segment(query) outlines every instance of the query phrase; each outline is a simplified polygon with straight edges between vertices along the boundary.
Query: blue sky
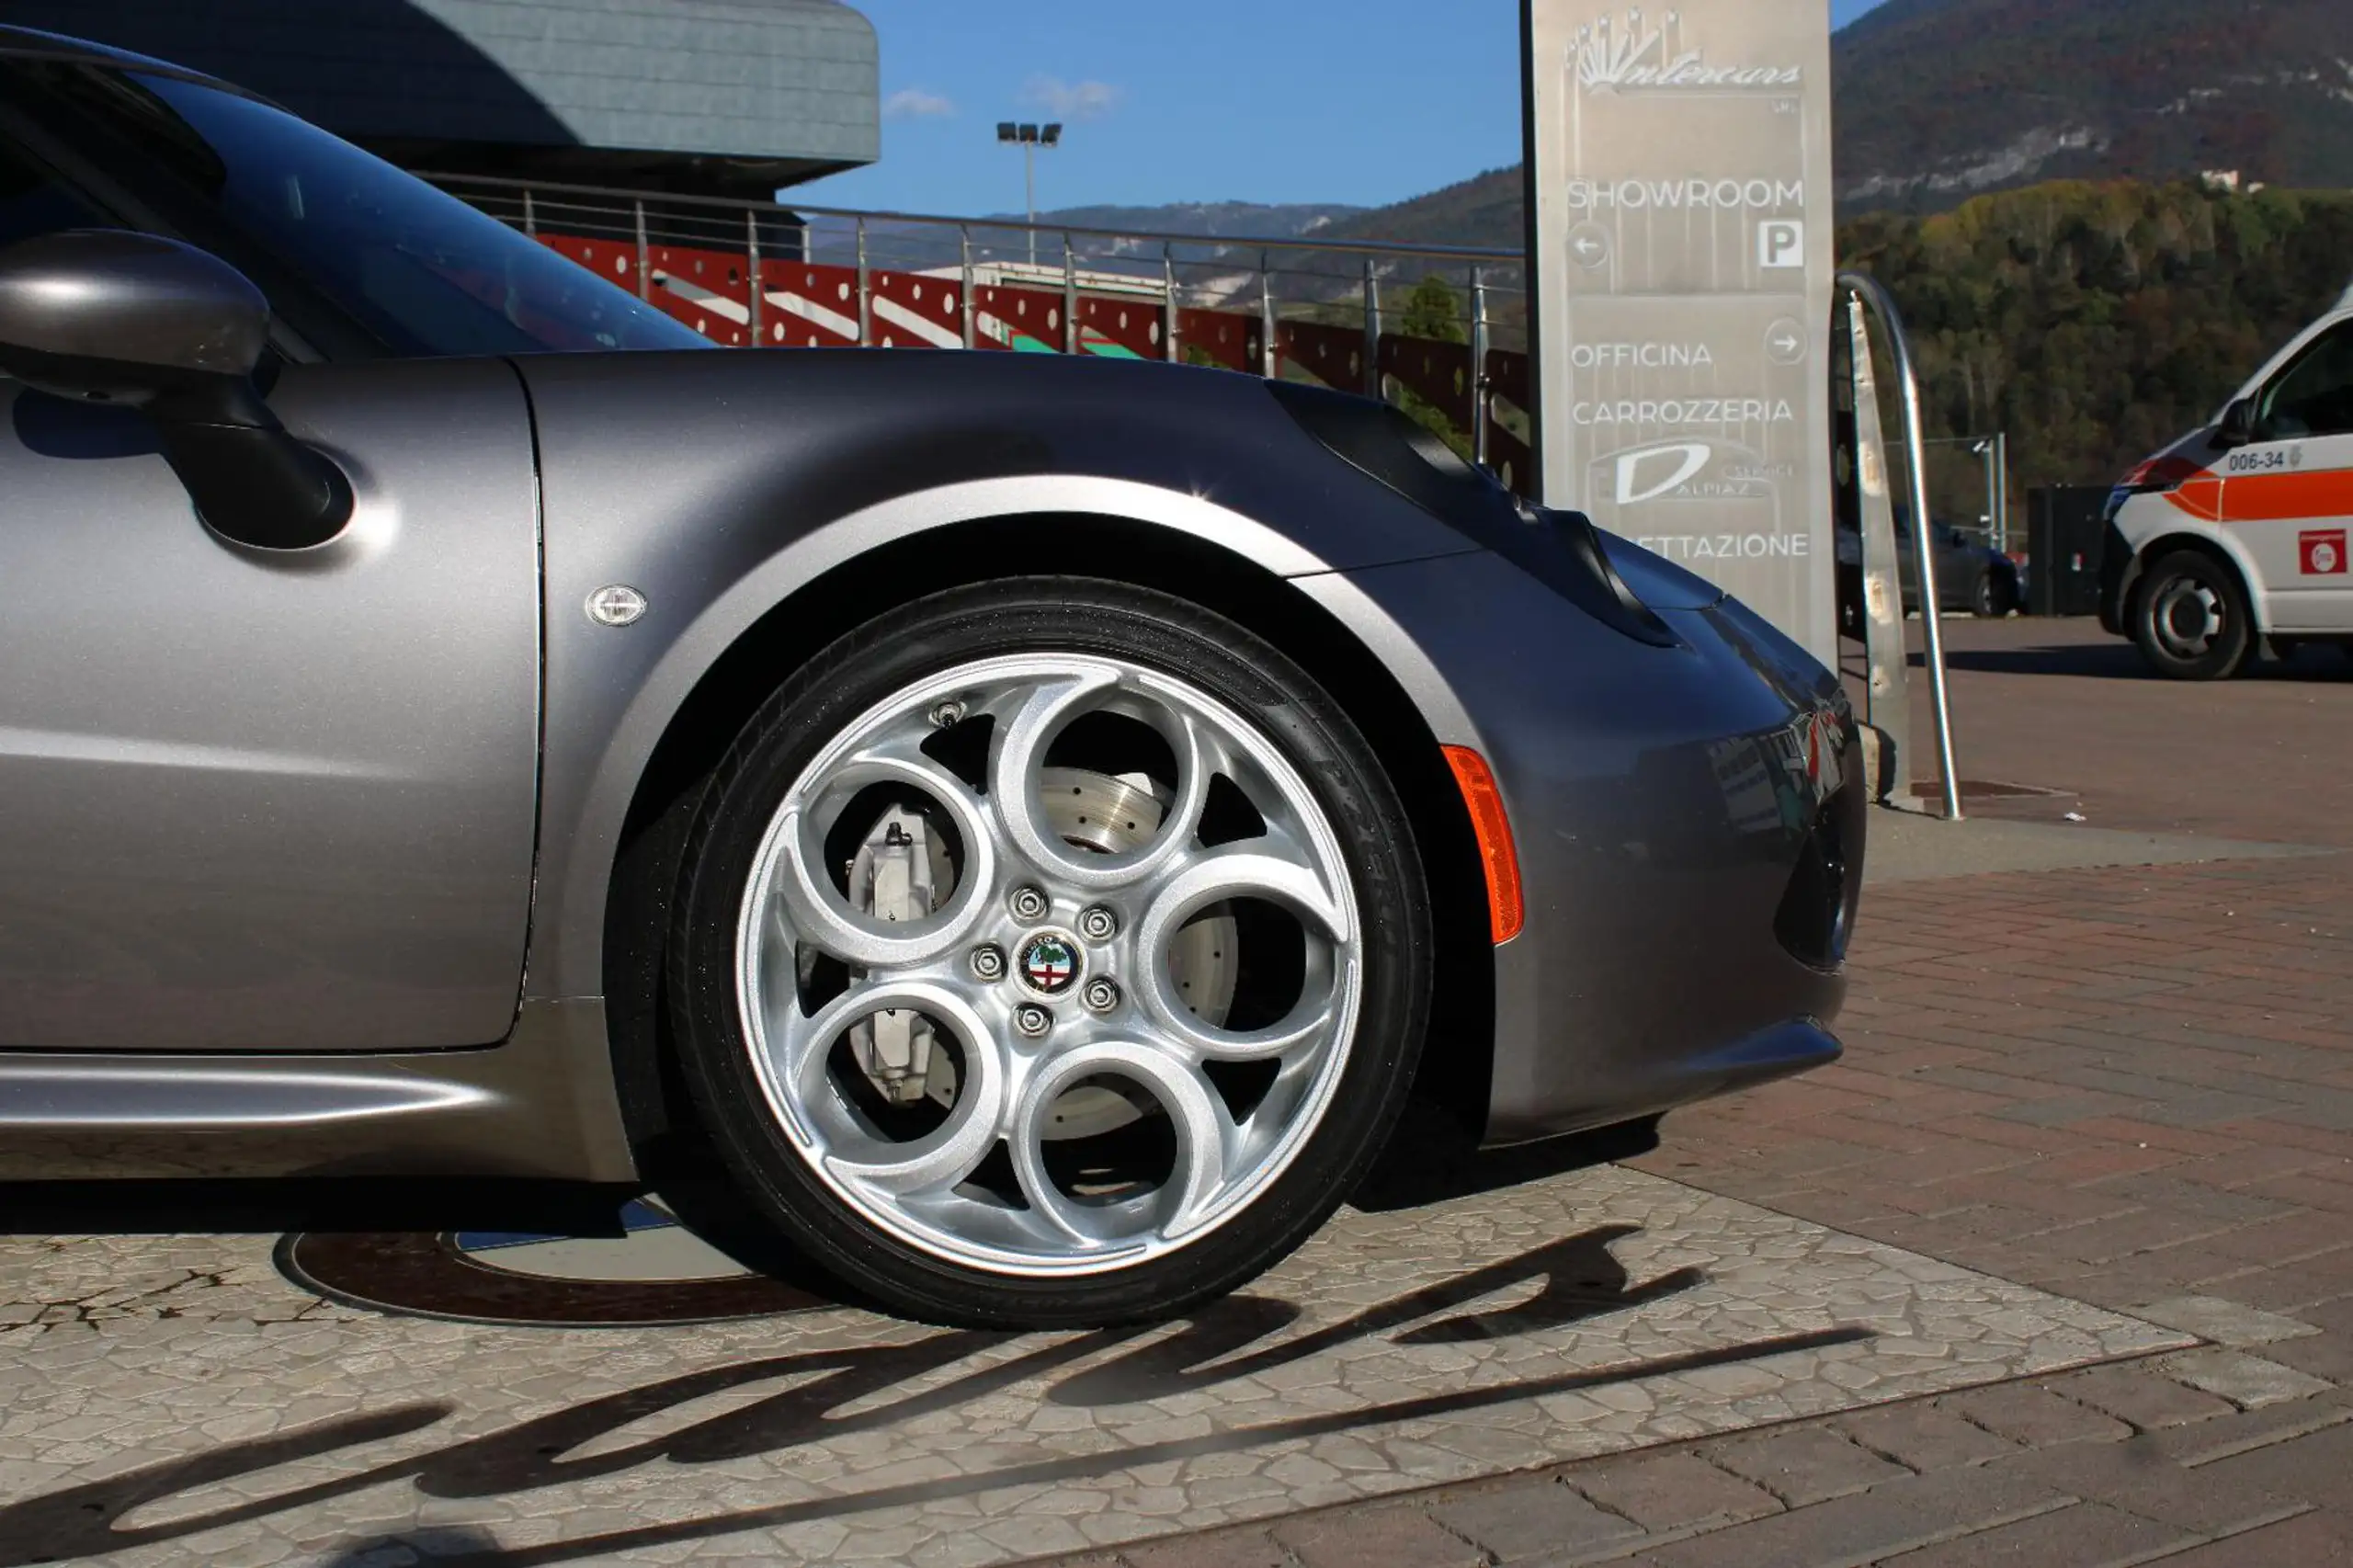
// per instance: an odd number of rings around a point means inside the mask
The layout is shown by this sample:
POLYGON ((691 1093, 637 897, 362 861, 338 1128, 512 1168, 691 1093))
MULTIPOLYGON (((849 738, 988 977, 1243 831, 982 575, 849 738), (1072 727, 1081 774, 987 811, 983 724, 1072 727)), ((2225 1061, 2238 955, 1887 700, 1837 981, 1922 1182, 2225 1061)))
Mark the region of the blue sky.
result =
MULTIPOLYGON (((885 112, 882 162, 795 191, 811 204, 968 215, 1018 210, 1023 201, 1021 154, 993 141, 999 119, 1064 120, 1067 144, 1038 158, 1041 209, 1108 202, 1147 205, 1187 200, 1331 201, 1375 205, 1420 194, 1519 157, 1516 0, 1197 0, 1184 6, 1060 0, 975 5, 970 0, 855 0, 879 29, 885 112)), ((1831 0, 1834 20, 1842 26, 1881 0, 1831 0)))

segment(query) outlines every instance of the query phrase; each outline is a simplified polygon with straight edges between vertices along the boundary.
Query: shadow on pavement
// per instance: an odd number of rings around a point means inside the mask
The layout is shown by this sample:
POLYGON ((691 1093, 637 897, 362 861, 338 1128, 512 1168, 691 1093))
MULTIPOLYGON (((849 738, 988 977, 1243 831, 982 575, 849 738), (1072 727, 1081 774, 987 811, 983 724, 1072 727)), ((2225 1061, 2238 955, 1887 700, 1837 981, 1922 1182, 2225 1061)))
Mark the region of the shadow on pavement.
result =
MULTIPOLYGON (((2073 676, 2165 684, 2130 642, 2120 640, 2000 648, 1946 647, 1947 664, 1951 670, 2009 675, 2073 676)), ((2250 661, 2237 679, 2353 682, 2353 661, 2333 648, 2301 648, 2286 660, 2250 661)), ((1910 661, 1914 667, 1924 667, 1923 656, 1915 653, 1910 661)))
MULTIPOLYGON (((0 1506, 0 1566, 124 1551, 402 1483, 420 1497, 461 1502, 595 1482, 653 1464, 729 1463, 854 1434, 881 1434, 1041 1381, 1043 1403, 1081 1407, 1154 1402, 1288 1367, 1357 1340, 1441 1345, 1559 1327, 1691 1290, 1704 1276, 1686 1267, 1636 1286, 1609 1251, 1633 1227, 1613 1224, 1562 1238, 1396 1297, 1304 1335, 1280 1337, 1302 1314, 1289 1300, 1244 1294, 1208 1306, 1167 1333, 1139 1326, 1041 1337, 948 1330, 908 1343, 833 1344, 729 1362, 603 1395, 422 1451, 383 1453, 381 1448, 446 1423, 458 1407, 432 1401, 329 1420, 123 1471, 0 1506), (258 1497, 231 1483, 303 1460, 304 1479, 258 1497), (682 1424, 670 1415, 715 1394, 758 1388, 759 1397, 682 1424), (1514 1306, 1495 1308, 1485 1299, 1530 1283, 1539 1288, 1514 1306), (154 1516, 153 1506, 201 1494, 206 1506, 154 1516)), ((1176 1461, 1870 1340, 1874 1331, 1851 1324, 1458 1388, 1343 1410, 1313 1410, 1267 1422, 933 1478, 893 1482, 711 1516, 635 1524, 587 1539, 508 1549, 477 1528, 454 1527, 433 1540, 429 1560, 455 1563, 551 1563, 670 1548, 699 1540, 1176 1461)), ((334 1562, 352 1565, 425 1550, 424 1531, 356 1540, 334 1562)), ((1558 1367, 1541 1357, 1521 1366, 1558 1367)))
POLYGON ((1659 1117, 1503 1149, 1481 1151, 1453 1120, 1417 1103, 1411 1105, 1379 1161, 1350 1199, 1350 1206, 1362 1211, 1386 1213, 1475 1195, 1652 1153, 1659 1146, 1659 1117))

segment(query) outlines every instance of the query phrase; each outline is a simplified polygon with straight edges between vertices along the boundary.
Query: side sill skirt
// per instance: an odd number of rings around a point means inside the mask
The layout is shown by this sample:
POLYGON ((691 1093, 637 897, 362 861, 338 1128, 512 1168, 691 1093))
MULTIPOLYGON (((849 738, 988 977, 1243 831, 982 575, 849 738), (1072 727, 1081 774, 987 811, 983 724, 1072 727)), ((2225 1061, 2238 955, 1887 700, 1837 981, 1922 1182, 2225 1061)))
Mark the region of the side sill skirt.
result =
POLYGON ((268 1054, 235 1055, 0 1052, 0 1179, 410 1176, 492 1176, 627 1183, 637 1176, 614 1096, 601 998, 526 1002, 506 1041, 483 1050, 364 1056, 268 1054))

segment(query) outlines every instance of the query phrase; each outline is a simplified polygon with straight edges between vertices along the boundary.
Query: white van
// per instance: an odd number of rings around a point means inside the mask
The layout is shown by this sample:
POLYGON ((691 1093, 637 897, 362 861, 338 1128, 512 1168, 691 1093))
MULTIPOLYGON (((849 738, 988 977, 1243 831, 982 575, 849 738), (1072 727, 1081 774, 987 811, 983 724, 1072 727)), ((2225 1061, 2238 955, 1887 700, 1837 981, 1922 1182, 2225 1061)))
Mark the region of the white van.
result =
POLYGON ((2111 493, 2102 571, 2101 623, 2111 633, 2131 636, 2157 672, 2180 680, 2227 678, 2262 650, 2283 655, 2302 642, 2337 641, 2353 649, 2353 573, 2348 572, 2347 529, 2353 529, 2353 307, 2348 302, 2304 331, 2249 381, 2215 421, 2136 468, 2111 493))

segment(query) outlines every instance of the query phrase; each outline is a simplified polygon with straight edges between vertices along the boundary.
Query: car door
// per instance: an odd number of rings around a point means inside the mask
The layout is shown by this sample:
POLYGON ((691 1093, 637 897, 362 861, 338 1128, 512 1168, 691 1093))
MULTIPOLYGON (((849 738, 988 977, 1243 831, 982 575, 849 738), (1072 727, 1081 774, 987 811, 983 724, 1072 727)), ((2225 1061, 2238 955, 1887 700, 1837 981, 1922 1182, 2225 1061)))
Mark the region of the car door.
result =
MULTIPOLYGON (((200 522, 141 414, 61 399, 0 381, 0 1049, 347 1051, 485 1044, 506 1034, 516 1010, 529 910, 536 798, 540 610, 534 473, 528 406, 511 365, 483 359, 287 365, 269 389, 269 404, 293 434, 330 453, 351 477, 359 506, 342 536, 311 551, 272 552, 233 544, 200 522)), ((0 244, 82 220, 62 187, 0 139, 0 244)))
POLYGON ((1984 564, 1974 540, 1956 528, 1940 524, 1937 528, 1938 585, 1940 604, 1947 608, 1967 609, 1973 606, 1975 581, 1984 564))
POLYGON ((2223 456, 2221 505, 2222 521, 2254 559, 2267 596, 2262 622, 2272 632, 2353 632, 2353 571, 2348 571, 2347 536, 2353 529, 2353 319, 2321 333, 2257 392, 2251 441, 2223 456))

